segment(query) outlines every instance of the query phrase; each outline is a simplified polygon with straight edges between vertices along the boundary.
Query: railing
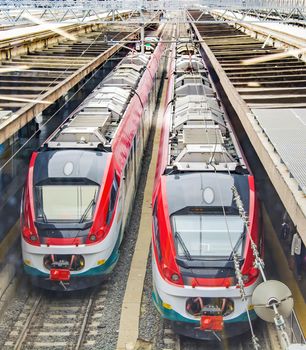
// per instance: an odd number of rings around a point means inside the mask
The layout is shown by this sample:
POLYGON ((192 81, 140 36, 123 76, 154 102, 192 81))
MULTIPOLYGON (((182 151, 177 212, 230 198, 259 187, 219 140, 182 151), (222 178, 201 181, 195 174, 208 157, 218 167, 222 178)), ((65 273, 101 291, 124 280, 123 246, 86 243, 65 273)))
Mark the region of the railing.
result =
POLYGON ((300 344, 306 344, 305 337, 303 333, 303 331, 299 323, 294 310, 293 310, 290 317, 289 316, 289 320, 287 320, 289 324, 288 327, 290 328, 289 332, 290 331, 289 335, 291 343, 300 344))

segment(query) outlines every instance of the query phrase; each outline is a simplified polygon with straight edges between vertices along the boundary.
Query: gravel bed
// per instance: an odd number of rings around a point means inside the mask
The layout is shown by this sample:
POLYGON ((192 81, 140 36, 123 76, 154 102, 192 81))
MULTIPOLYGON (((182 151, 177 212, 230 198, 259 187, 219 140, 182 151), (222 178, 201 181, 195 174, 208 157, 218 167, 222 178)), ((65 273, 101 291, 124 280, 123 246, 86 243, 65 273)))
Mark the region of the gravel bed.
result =
MULTIPOLYGON (((5 307, 5 312, 0 315, 0 349, 3 349, 5 341, 6 341, 15 323, 24 309, 27 302, 31 296, 31 285, 30 287, 26 278, 22 278, 15 283, 17 282, 15 295, 11 299, 8 295, 7 304, 5 307)), ((36 291, 34 289, 32 295, 35 295, 36 291)))
POLYGON ((141 312, 139 324, 139 339, 152 343, 157 350, 160 343, 161 338, 162 340, 163 320, 153 303, 152 296, 153 285, 152 287, 152 273, 151 254, 151 250, 147 264, 147 270, 144 283, 143 295, 142 296, 141 312))

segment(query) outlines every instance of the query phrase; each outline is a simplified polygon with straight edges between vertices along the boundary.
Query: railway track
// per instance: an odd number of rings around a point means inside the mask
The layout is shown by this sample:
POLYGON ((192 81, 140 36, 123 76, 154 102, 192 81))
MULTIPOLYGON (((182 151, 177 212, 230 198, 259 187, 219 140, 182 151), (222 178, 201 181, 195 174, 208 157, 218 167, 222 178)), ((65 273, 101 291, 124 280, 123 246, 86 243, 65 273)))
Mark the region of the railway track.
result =
MULTIPOLYGON (((162 340, 158 343, 162 345, 155 344, 154 350, 159 350, 159 345, 161 348, 161 350, 197 350, 201 349, 210 350, 253 350, 254 348, 251 339, 251 335, 247 333, 239 337, 227 339, 222 341, 222 342, 217 339, 217 337, 215 341, 205 341, 189 338, 175 334, 172 330, 171 325, 168 321, 164 320, 162 322, 163 326, 162 335, 162 340)), ((256 335, 260 339, 260 343, 263 350, 267 350, 271 349, 270 342, 266 339, 268 338, 262 322, 256 329, 256 335)))
POLYGON ((24 307, 6 341, 3 346, 3 349, 13 349, 17 350, 37 348, 42 348, 46 349, 51 348, 74 349, 76 350, 95 346, 97 336, 99 335, 99 329, 103 327, 103 310, 108 291, 108 285, 106 282, 101 288, 72 294, 58 294, 41 292, 29 297, 24 307), (86 338, 90 335, 90 341, 86 338))

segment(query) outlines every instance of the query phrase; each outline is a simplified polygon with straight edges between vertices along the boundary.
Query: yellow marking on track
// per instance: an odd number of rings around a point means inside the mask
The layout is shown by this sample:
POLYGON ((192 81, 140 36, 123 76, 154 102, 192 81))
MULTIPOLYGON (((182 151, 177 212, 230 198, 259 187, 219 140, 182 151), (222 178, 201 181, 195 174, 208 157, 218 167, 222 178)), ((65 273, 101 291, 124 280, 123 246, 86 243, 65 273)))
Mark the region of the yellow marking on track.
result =
POLYGON ((292 293, 294 301, 294 309, 296 313, 299 323, 305 335, 306 333, 306 306, 305 301, 299 286, 296 281, 296 279, 293 272, 291 271, 287 262, 287 258, 282 248, 279 240, 264 206, 263 207, 263 217, 266 228, 267 226, 266 235, 266 239, 269 243, 270 247, 274 248, 264 254, 269 254, 272 258, 279 279, 288 286, 292 293))

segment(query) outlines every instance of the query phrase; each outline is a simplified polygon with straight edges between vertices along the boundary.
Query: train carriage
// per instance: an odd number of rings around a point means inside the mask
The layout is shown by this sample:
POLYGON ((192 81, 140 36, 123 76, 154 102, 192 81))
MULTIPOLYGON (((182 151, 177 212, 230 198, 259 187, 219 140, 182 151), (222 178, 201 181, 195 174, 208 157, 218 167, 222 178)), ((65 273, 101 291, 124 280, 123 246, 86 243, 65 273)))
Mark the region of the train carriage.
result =
POLYGON ((187 336, 203 339, 216 339, 238 335, 249 329, 248 312, 251 320, 256 317, 250 305, 251 294, 260 281, 260 275, 253 265, 254 261, 249 238, 244 221, 241 217, 233 193, 238 193, 249 220, 248 229, 255 243, 261 246, 261 233, 258 226, 259 207, 257 202, 254 181, 242 154, 228 119, 218 99, 206 67, 197 47, 187 38, 179 44, 173 47, 168 69, 168 88, 165 114, 164 115, 152 203, 153 207, 152 239, 153 299, 158 310, 164 318, 171 320, 175 331, 187 336), (246 302, 242 301, 235 274, 234 253, 238 258, 246 293, 246 302))
POLYGON ((35 285, 50 289, 70 290, 86 288, 99 282, 112 271, 119 257, 119 248, 128 219, 139 175, 142 156, 149 133, 156 101, 159 82, 157 76, 164 47, 163 43, 157 41, 151 44, 155 52, 140 53, 134 52, 129 53, 76 110, 67 119, 31 158, 27 180, 23 195, 21 215, 22 251, 25 270, 35 285))

